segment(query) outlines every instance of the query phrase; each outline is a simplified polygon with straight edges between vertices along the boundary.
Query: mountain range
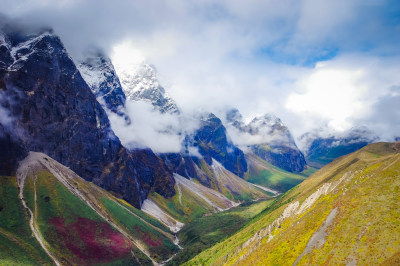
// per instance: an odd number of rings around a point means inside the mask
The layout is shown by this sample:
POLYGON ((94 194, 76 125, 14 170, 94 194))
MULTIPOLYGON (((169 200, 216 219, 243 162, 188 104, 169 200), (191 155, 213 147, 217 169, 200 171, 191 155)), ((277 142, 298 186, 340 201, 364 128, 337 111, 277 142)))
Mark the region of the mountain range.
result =
MULTIPOLYGON (((167 127, 164 131, 178 135, 181 141, 179 151, 155 152, 148 147, 123 144, 110 120, 115 114, 127 130, 135 121, 135 114, 129 113, 128 104, 140 102, 151 104, 153 115, 167 115, 182 122, 186 115, 158 82, 155 67, 142 61, 128 69, 119 69, 102 50, 92 48, 80 62, 74 62, 60 39, 51 29, 27 30, 5 25, 0 31, 0 231, 0 260, 12 264, 42 264, 71 265, 102 264, 122 265, 181 264, 240 263, 282 264, 282 257, 293 263, 324 263, 332 245, 344 246, 352 236, 358 239, 351 250, 332 257, 332 262, 359 261, 368 255, 358 256, 358 248, 365 254, 372 251, 364 243, 363 237, 376 238, 369 230, 379 230, 378 223, 385 223, 385 241, 394 243, 396 223, 388 224, 387 219, 396 220, 396 212, 379 210, 379 219, 372 221, 368 208, 383 208, 383 203, 365 205, 361 199, 371 192, 371 182, 385 199, 391 202, 396 196, 399 145, 387 143, 369 144, 380 139, 366 129, 354 129, 345 133, 327 134, 317 131, 305 134, 299 139, 300 149, 287 126, 277 116, 268 113, 255 117, 246 124, 238 109, 230 109, 221 118, 210 112, 202 112, 191 118, 197 124, 193 129, 167 127), (368 218, 357 232, 348 232, 346 228, 351 208, 368 218), (327 240, 326 228, 333 224, 347 233, 346 243, 336 240, 345 233, 335 233, 334 239, 327 240), (330 246, 313 253, 314 247, 321 248, 326 241, 330 246), (388 181, 395 186, 385 191, 388 181), (266 249, 272 251, 267 255, 260 255, 266 249), (381 185, 375 177, 385 180, 381 185), (210 228, 201 228, 208 223, 210 228)), ((376 251, 382 254, 375 262, 394 259, 398 249, 386 250, 380 241, 376 251)))

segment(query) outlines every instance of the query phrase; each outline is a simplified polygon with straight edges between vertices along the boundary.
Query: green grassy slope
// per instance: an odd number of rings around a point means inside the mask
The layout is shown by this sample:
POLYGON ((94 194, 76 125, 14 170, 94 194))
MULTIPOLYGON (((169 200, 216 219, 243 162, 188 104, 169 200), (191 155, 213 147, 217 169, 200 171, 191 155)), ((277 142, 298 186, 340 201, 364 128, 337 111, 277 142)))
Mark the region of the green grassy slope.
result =
MULTIPOLYGON (((210 194, 202 193, 210 202, 206 201, 192 190, 185 186, 180 186, 179 190, 177 184, 174 189, 178 192, 172 198, 166 199, 160 195, 156 193, 152 193, 149 197, 151 199, 164 211, 175 219, 182 222, 186 223, 190 222, 195 218, 197 218, 209 213, 217 212, 216 206, 228 208, 232 205, 226 204, 218 198, 214 197, 210 197, 210 194)), ((207 192, 212 189, 204 187, 204 191, 207 192)), ((197 184, 195 185, 202 186, 197 184)))
POLYGON ((317 265, 334 265, 352 263, 363 265, 377 265, 399 261, 400 247, 400 202, 400 143, 376 143, 367 146, 356 152, 336 160, 323 168, 305 181, 281 196, 254 221, 236 234, 222 242, 203 252, 187 263, 187 265, 220 265, 224 264, 255 265, 317 265))
POLYGON ((66 264, 149 265, 153 264, 151 260, 161 262, 173 256, 180 249, 173 243, 174 237, 167 227, 148 215, 91 183, 82 179, 70 170, 43 154, 37 153, 30 153, 34 155, 22 162, 18 174, 19 180, 25 180, 22 192, 23 200, 34 214, 33 220, 39 231, 39 235, 34 236, 29 226, 30 215, 24 209, 18 195, 17 177, 0 177, 0 264, 53 264, 52 259, 48 257, 45 251, 36 240, 42 240, 46 248, 55 259, 62 264, 66 264))
POLYGON ((313 174, 317 169, 309 167, 300 174, 296 174, 288 172, 269 163, 257 156, 253 154, 247 154, 246 159, 248 163, 248 170, 245 174, 244 179, 252 183, 267 187, 276 190, 280 192, 285 192, 305 180, 309 176, 313 174))
MULTIPOLYGON (((161 210, 178 221, 185 223, 191 222, 195 219, 212 213, 216 213, 230 208, 239 204, 239 201, 234 202, 217 190, 206 187, 202 185, 195 179, 189 180, 179 175, 175 175, 176 184, 174 189, 178 192, 173 197, 166 199, 155 192, 149 195, 149 200, 153 201, 161 210)), ((255 198, 258 199, 264 199, 271 198, 264 191, 232 174, 227 174, 222 168, 218 166, 214 168, 219 184, 224 184, 232 189, 229 191, 239 190, 241 191, 240 198, 245 198, 249 201, 255 198), (239 181, 235 179, 241 179, 239 181)), ((143 210, 147 212, 146 201, 143 206, 143 210)))
POLYGON ((36 202, 27 199, 29 206, 35 206, 33 208, 40 231, 44 239, 48 244, 48 248, 62 263, 79 264, 90 264, 111 262, 115 260, 125 260, 130 261, 131 242, 118 232, 91 208, 80 199, 72 193, 48 171, 43 170, 34 175, 28 176, 28 179, 34 180, 34 189, 36 189, 37 197, 36 202))
POLYGON ((22 265, 45 264, 50 265, 52 261, 41 248, 39 244, 33 236, 29 224, 29 217, 18 198, 18 192, 17 179, 14 177, 4 176, 0 176, 0 264, 5 265, 18 264, 22 265))
POLYGON ((178 234, 178 236, 181 241, 180 245, 184 248, 173 260, 168 263, 168 265, 178 265, 192 258, 197 254, 206 249, 230 236, 236 232, 252 219, 269 206, 273 200, 263 200, 265 201, 243 203, 239 206, 226 211, 203 217, 197 218, 183 228, 178 234))

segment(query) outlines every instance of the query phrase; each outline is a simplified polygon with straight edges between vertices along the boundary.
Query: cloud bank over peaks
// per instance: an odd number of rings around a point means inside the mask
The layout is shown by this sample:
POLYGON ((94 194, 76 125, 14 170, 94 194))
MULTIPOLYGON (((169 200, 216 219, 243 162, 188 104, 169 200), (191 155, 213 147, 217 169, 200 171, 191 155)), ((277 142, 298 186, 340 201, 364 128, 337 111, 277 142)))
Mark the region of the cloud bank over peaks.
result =
MULTIPOLYGON (((186 135, 192 133, 199 127, 197 119, 188 116, 166 113, 161 113, 150 103, 143 101, 126 101, 126 114, 131 118, 131 123, 127 124, 124 118, 113 113, 108 113, 111 124, 113 130, 120 139, 123 145, 130 149, 139 148, 150 148, 156 153, 177 153, 182 151, 182 143, 186 135)), ((193 156, 198 154, 194 151, 193 156)))
POLYGON ((373 56, 351 55, 344 55, 335 59, 317 64, 315 68, 310 70, 296 81, 293 90, 289 93, 284 107, 297 118, 299 122, 290 119, 291 128, 299 129, 304 132, 326 125, 334 131, 345 131, 355 126, 367 126, 372 130, 381 133, 393 134, 395 129, 388 121, 389 116, 392 122, 396 122, 395 109, 390 113, 382 105, 382 101, 390 101, 391 106, 396 105, 400 106, 399 98, 396 98, 394 91, 395 85, 400 83, 399 75, 400 71, 400 66, 397 62, 400 58, 396 57, 377 58, 373 56), (386 128, 379 130, 372 120, 382 121, 381 126, 386 128))
POLYGON ((233 143, 246 150, 248 146, 263 144, 285 146, 295 148, 295 143, 291 135, 289 130, 278 117, 273 114, 267 113, 269 114, 259 115, 251 119, 247 124, 244 120, 238 109, 228 109, 223 116, 223 122, 233 143))
POLYGON ((90 45, 101 46, 114 61, 120 61, 122 66, 128 68, 144 60, 157 66, 159 81, 176 102, 182 112, 186 113, 201 109, 207 112, 214 112, 220 106, 229 105, 238 107, 246 118, 271 112, 277 114, 285 123, 296 138, 304 133, 327 124, 334 130, 345 130, 359 124, 364 124, 382 134, 393 135, 397 132, 398 118, 385 106, 395 106, 399 99, 391 94, 390 88, 399 86, 400 48, 400 2, 395 0, 372 1, 368 0, 284 0, 280 1, 238 0, 137 1, 79 0, 49 1, 37 0, 1 0, 2 12, 14 19, 32 25, 46 25, 52 27, 60 37, 73 58, 90 45), (120 60, 114 60, 113 54, 116 48, 123 52, 119 53, 120 60))

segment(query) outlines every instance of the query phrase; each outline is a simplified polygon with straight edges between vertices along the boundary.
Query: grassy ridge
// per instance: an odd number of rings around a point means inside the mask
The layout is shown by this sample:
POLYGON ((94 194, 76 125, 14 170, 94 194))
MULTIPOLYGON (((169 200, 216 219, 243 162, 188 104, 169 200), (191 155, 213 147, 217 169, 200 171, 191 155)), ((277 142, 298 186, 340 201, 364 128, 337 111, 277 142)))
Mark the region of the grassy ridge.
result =
POLYGON ((43 236, 50 246, 50 250, 59 258, 63 261, 75 264, 83 264, 104 263, 111 262, 116 259, 129 259, 131 247, 129 241, 113 228, 92 209, 60 183, 50 172, 45 170, 38 172, 36 179, 37 201, 37 209, 38 215, 36 218, 43 236))
POLYGON ((119 224, 124 226, 131 235, 145 244, 148 248, 150 253, 153 254, 153 258, 159 261, 166 260, 179 250, 179 248, 173 244, 170 239, 142 221, 142 220, 137 217, 133 216, 129 211, 123 208, 111 199, 102 196, 101 201, 107 209, 119 224))
POLYGON ((148 215, 142 211, 138 209, 137 209, 124 200, 122 199, 112 197, 114 201, 118 201, 120 203, 130 211, 132 212, 147 222, 156 227, 167 233, 173 234, 172 233, 169 228, 154 218, 148 215))
POLYGON ((32 262, 43 264, 51 264, 51 260, 42 249, 39 244, 33 236, 29 224, 29 216, 25 211, 18 197, 18 189, 16 177, 0 176, 0 264, 8 265, 13 264, 21 264, 28 265, 33 264, 32 262))
POLYGON ((37 203, 39 211, 39 224, 51 246, 60 257, 67 258, 77 258, 75 263, 114 263, 118 261, 125 264, 138 263, 130 256, 130 250, 133 248, 136 259, 141 260, 141 264, 152 263, 140 250, 129 244, 127 240, 107 222, 111 220, 124 230, 132 238, 141 243, 141 247, 146 249, 152 258, 157 261, 166 260, 179 250, 167 235, 171 232, 157 221, 123 201, 117 199, 108 193, 94 185, 78 178, 72 181, 84 196, 91 202, 92 206, 96 206, 96 212, 80 199, 73 194, 48 171, 42 171, 37 174, 36 184, 37 194, 37 203), (73 236, 68 235, 64 244, 57 239, 68 233, 67 231, 73 231, 73 236), (97 212, 101 213, 108 221, 104 220, 97 212))
POLYGON ((195 197, 192 196, 192 193, 185 188, 181 188, 181 197, 179 200, 179 195, 177 192, 172 198, 166 199, 157 193, 153 193, 148 197, 157 203, 157 205, 167 213, 177 220, 182 222, 187 223, 191 221, 196 218, 200 217, 205 214, 210 212, 210 208, 201 202, 197 201, 195 197))
MULTIPOLYGON (((70 170, 43 154, 33 153, 23 163, 22 167, 29 169, 25 181, 23 197, 27 205, 34 213, 34 222, 40 230, 39 236, 48 250, 63 264, 92 264, 121 265, 152 264, 149 257, 158 262, 168 259, 178 251, 178 247, 173 243, 173 236, 169 229, 153 218, 91 183, 82 179, 70 170), (56 178, 49 169, 58 173, 56 178), (58 178, 65 179, 62 183, 58 178)), ((52 263, 33 235, 29 225, 30 216, 23 208, 18 196, 18 187, 15 177, 0 177, 0 244, 3 248, 0 252, 1 261, 28 264, 33 261, 42 264, 52 263)))
POLYGON ((330 265, 345 264, 352 262, 364 265, 376 265, 387 262, 398 260, 400 249, 400 215, 399 211, 400 185, 400 144, 379 143, 370 145, 355 153, 337 160, 325 167, 301 184, 288 192, 279 199, 260 217, 233 236, 205 251, 186 264, 189 265, 227 264, 262 265, 291 265, 299 258, 298 265, 317 265, 326 264, 330 265), (261 238, 252 238, 256 233, 265 228, 279 217, 288 204, 298 201, 300 205, 327 182, 331 184, 339 184, 328 194, 322 194, 309 208, 297 215, 293 215, 283 220, 279 226, 273 227, 271 236, 263 234, 261 238), (337 213, 326 230, 326 236, 322 237, 321 244, 316 247, 311 246, 311 251, 303 253, 311 238, 327 220, 328 215, 335 209, 337 213), (249 245, 242 245, 252 237, 249 245))
POLYGON ((241 178, 235 175, 229 171, 223 168, 217 161, 213 161, 213 166, 209 166, 204 160, 200 160, 200 169, 210 178, 209 181, 210 185, 209 187, 217 191, 221 192, 224 196, 233 201, 247 201, 256 200, 262 198, 267 198, 264 192, 252 186, 248 186, 248 184, 241 178))
POLYGON ((268 200, 266 201, 244 203, 237 207, 226 211, 195 219, 178 233, 178 236, 181 241, 181 245, 184 249, 167 265, 178 265, 192 258, 197 254, 223 240, 239 230, 248 222, 268 207, 274 200, 268 200))

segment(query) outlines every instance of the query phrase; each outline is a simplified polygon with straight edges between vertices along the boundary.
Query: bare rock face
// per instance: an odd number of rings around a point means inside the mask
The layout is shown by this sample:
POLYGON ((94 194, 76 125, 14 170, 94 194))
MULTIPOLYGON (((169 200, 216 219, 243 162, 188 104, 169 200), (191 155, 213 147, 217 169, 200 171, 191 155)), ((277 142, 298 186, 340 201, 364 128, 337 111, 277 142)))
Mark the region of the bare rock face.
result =
POLYGON ((121 86, 118 76, 117 76, 113 65, 110 59, 99 50, 93 49, 88 51, 85 59, 79 64, 78 68, 83 78, 89 86, 93 93, 101 104, 106 108, 111 111, 118 114, 123 115, 124 113, 125 102, 126 98, 121 86))
POLYGON ((2 124, 0 124, 0 151, 1 149, 0 156, 0 175, 10 176, 15 174, 18 166, 18 162, 28 155, 27 150, 16 140, 12 137, 10 133, 6 130, 2 124))
POLYGON ((189 155, 184 153, 163 153, 165 154, 160 154, 160 156, 165 163, 169 170, 182 176, 189 179, 190 178, 198 178, 198 174, 195 167, 196 162, 195 164, 196 159, 189 155))
MULTIPOLYGON (((39 33, 31 34, 4 30, 0 39, 0 106, 8 111, 13 120, 12 128, 7 131, 18 132, 18 139, 27 150, 42 152, 47 154, 59 162, 69 167, 83 178, 117 194, 139 208, 155 182, 154 176, 150 175, 141 176, 138 171, 146 166, 122 146, 120 141, 111 129, 108 117, 69 56, 60 39, 48 30, 39 33)), ((173 186, 170 173, 166 182, 173 186)))
POLYGON ((211 113, 202 119, 201 126, 196 132, 194 138, 195 142, 199 149, 200 154, 201 154, 206 162, 210 165, 212 164, 212 157, 219 162, 228 170, 242 178, 247 169, 247 163, 243 151, 236 147, 232 142, 228 141, 226 129, 223 125, 220 119, 211 113))

